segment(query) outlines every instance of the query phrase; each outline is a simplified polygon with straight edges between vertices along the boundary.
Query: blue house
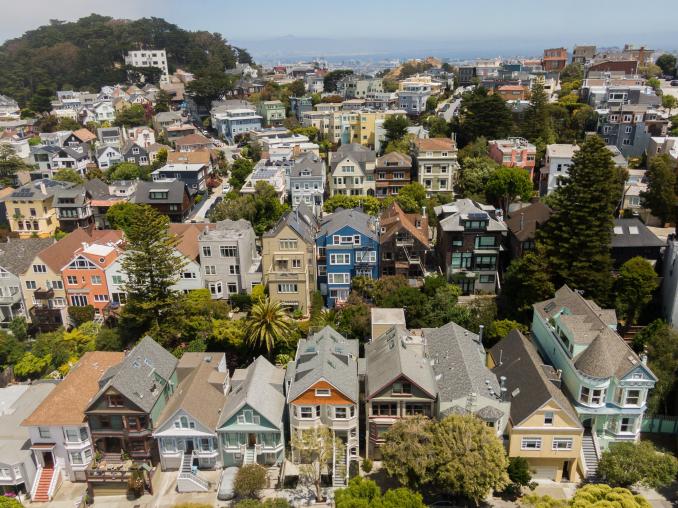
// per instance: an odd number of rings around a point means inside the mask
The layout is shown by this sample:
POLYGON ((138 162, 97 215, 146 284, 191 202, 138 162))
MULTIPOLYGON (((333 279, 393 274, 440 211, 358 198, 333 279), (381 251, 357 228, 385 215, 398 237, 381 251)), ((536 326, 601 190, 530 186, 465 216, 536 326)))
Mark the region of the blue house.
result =
POLYGON ((332 214, 328 216, 322 221, 316 241, 318 260, 318 277, 319 289, 324 296, 327 307, 333 308, 337 303, 346 301, 350 292, 352 278, 356 276, 366 276, 375 279, 379 277, 379 237, 377 219, 357 209, 345 209, 339 208, 332 214))

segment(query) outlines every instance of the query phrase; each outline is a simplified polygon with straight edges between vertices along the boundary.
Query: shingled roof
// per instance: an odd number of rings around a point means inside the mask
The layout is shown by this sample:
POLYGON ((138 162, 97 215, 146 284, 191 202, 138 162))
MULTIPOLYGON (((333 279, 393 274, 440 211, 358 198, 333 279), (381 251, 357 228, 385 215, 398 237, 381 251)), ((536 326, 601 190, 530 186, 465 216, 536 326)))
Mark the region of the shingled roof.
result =
POLYGON ((26 271, 30 266, 36 255, 44 249, 55 243, 54 238, 28 238, 19 240, 7 238, 9 241, 0 244, 0 266, 14 275, 18 276, 26 271))
POLYGON ((416 227, 416 221, 422 219, 421 214, 408 214, 403 211, 396 201, 395 201, 381 213, 379 220, 379 224, 381 228, 380 243, 385 243, 393 236, 403 229, 407 231, 425 247, 429 248, 428 231, 428 226, 426 221, 425 227, 416 227))
POLYGON ((536 230, 547 221, 548 221, 551 215, 551 209, 541 202, 537 202, 515 211, 511 213, 510 217, 506 222, 507 227, 516 238, 521 242, 526 240, 535 238, 536 230))

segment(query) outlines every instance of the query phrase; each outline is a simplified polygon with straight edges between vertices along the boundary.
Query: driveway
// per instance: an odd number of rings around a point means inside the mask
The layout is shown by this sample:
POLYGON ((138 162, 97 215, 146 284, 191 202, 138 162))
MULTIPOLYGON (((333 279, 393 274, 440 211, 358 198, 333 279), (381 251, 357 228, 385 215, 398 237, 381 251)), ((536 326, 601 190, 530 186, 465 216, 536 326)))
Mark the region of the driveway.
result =
POLYGON ((185 222, 189 223, 193 221, 200 222, 206 222, 206 215, 218 197, 222 197, 222 184, 213 189, 212 193, 202 200, 191 212, 185 222))

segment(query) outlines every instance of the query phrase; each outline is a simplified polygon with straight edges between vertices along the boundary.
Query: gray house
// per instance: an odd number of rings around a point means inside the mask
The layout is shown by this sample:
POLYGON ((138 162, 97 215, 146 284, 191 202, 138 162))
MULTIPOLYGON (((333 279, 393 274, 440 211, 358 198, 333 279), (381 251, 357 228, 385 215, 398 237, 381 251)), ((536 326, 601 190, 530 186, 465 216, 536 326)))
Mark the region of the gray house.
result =
POLYGON ((259 357, 245 369, 236 369, 231 379, 232 390, 222 410, 217 429, 223 467, 255 463, 270 465, 283 463, 285 456, 285 446, 283 417, 285 409, 285 397, 283 393, 285 370, 274 366, 263 357, 259 357))
POLYGON ((324 161, 312 153, 307 153, 299 157, 290 171, 290 189, 292 206, 295 210, 300 203, 305 203, 318 216, 322 210, 325 184, 326 167, 324 161))
POLYGON ((236 221, 229 220, 219 221, 214 229, 205 229, 198 238, 200 249, 200 260, 203 277, 213 299, 228 298, 230 294, 245 293, 251 293, 253 287, 261 283, 261 258, 256 249, 256 235, 250 223, 243 219, 236 221))
POLYGON ((147 150, 134 142, 127 139, 121 146, 121 152, 125 161, 134 163, 141 166, 145 166, 150 164, 150 159, 147 150))
POLYGON ((51 178, 58 169, 56 161, 54 160, 59 152, 59 147, 51 145, 38 145, 30 147, 32 161, 39 168, 32 173, 38 177, 36 178, 51 178))

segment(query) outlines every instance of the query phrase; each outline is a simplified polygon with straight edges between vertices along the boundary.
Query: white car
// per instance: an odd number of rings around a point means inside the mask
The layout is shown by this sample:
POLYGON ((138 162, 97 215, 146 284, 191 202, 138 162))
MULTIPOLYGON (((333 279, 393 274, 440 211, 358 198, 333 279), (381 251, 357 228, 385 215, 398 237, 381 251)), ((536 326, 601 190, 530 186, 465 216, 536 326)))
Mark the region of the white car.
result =
POLYGON ((233 466, 224 469, 221 474, 218 487, 217 499, 221 501, 227 501, 232 499, 235 497, 234 484, 235 478, 240 468, 233 466))

